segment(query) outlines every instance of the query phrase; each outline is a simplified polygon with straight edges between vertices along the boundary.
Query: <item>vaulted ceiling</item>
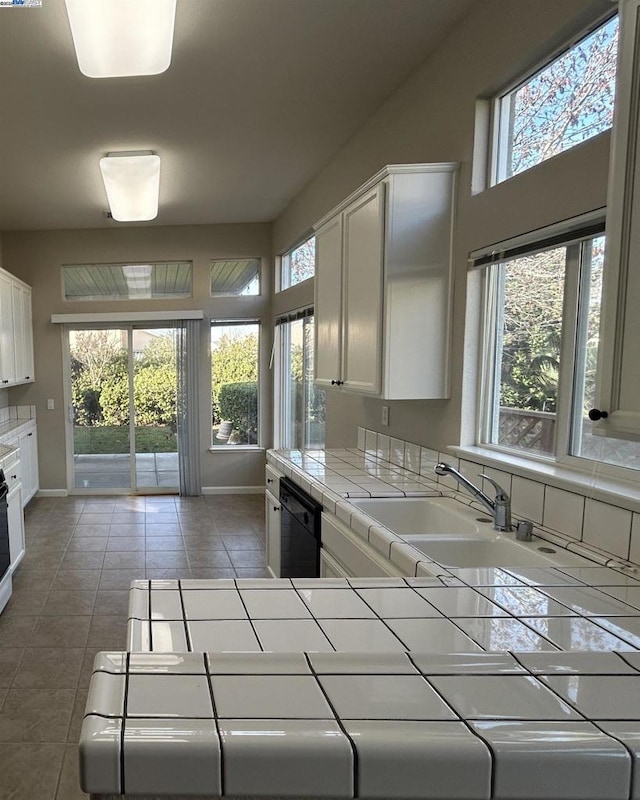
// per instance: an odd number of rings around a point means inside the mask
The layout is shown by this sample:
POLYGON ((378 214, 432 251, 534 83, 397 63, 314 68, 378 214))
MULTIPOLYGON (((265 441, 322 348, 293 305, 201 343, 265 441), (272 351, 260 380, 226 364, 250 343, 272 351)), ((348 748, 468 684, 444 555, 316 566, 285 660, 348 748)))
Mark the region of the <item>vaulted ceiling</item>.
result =
POLYGON ((43 8, 0 8, 0 230, 117 227, 104 215, 108 207, 98 166, 99 158, 109 151, 152 150, 162 157, 160 212, 153 225, 272 221, 330 158, 408 76, 468 10, 473 0, 178 0, 172 65, 163 75, 141 78, 91 80, 78 71, 63 0, 43 0, 43 8))

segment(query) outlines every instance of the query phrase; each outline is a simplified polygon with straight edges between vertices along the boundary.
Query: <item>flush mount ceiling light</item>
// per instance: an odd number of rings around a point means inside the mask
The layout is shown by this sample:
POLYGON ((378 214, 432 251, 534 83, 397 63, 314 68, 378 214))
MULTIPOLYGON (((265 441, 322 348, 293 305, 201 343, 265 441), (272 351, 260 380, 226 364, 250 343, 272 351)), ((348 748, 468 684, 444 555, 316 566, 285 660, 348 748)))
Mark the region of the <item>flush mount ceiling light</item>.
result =
POLYGON ((80 72, 91 78, 121 77, 158 74, 164 72, 170 65, 177 0, 88 0, 65 0, 80 72))
POLYGON ((100 167, 112 215, 117 222, 154 220, 158 213, 160 166, 160 157, 148 151, 134 152, 110 153, 100 160, 100 167))

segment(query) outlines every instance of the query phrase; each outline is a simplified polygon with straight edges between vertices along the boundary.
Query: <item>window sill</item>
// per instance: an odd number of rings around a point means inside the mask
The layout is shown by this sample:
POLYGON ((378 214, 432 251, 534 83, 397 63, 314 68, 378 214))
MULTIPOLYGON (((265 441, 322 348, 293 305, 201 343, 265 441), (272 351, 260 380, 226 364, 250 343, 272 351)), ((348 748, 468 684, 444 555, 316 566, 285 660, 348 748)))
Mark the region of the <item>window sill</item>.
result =
POLYGON ((226 453, 243 451, 241 452, 265 452, 267 448, 257 445, 220 445, 216 446, 212 446, 208 448, 210 453, 226 453))
POLYGON ((521 477, 536 480, 557 488, 581 494, 590 498, 625 508, 634 512, 640 512, 640 482, 619 480, 605 475, 597 474, 598 466, 587 472, 556 463, 537 462, 511 454, 479 446, 449 446, 449 450, 459 457, 482 462, 489 466, 504 470, 521 477))

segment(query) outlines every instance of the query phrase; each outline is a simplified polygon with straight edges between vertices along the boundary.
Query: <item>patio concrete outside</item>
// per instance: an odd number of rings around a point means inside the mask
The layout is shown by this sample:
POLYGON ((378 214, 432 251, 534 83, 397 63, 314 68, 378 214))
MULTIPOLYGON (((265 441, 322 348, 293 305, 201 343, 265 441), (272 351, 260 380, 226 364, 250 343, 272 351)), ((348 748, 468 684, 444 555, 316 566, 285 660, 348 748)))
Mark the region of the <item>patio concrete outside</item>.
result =
MULTIPOLYGON (((131 456, 127 454, 88 454, 74 456, 75 489, 131 489, 131 456)), ((175 451, 171 453, 144 453, 135 455, 136 479, 136 489, 157 488, 179 489, 178 455, 175 451)))

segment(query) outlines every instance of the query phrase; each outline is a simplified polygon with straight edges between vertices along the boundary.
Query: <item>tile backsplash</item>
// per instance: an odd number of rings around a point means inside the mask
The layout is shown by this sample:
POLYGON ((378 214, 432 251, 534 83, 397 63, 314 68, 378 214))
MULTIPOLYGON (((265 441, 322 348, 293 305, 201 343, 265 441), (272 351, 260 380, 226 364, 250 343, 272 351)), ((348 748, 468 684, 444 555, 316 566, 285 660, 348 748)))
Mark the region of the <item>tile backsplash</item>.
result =
MULTIPOLYGON (((543 482, 484 465, 479 461, 456 458, 449 453, 442 453, 374 431, 358 427, 358 448, 380 459, 413 472, 436 479, 433 466, 440 460, 448 462, 491 496, 492 486, 478 475, 485 473, 503 487, 512 498, 512 513, 516 519, 526 519, 545 529, 548 538, 558 537, 558 543, 571 549, 587 549, 593 553, 591 557, 603 563, 613 558, 640 565, 640 514, 590 497, 584 492, 561 489, 543 482)), ((436 478, 443 488, 458 490, 458 484, 450 475, 436 478)))
POLYGON ((13 420, 24 420, 35 419, 36 415, 36 409, 35 405, 23 405, 21 406, 7 406, 0 408, 0 425, 4 424, 13 420))

